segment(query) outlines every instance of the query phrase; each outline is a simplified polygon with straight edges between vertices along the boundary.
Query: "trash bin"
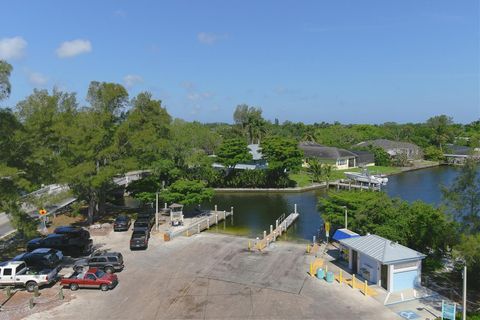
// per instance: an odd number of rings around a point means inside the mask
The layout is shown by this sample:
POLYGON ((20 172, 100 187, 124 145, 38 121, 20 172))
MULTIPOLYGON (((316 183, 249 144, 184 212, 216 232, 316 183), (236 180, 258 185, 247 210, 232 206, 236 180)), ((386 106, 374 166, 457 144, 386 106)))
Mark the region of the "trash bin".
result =
POLYGON ((170 234, 167 232, 168 233, 164 233, 164 241, 170 241, 170 234))
POLYGON ((334 281, 334 273, 330 271, 328 273, 327 271, 326 277, 326 281, 329 283, 333 283, 334 281))
POLYGON ((316 275, 318 279, 324 279, 325 277, 325 270, 321 268, 318 268, 317 271, 316 275))

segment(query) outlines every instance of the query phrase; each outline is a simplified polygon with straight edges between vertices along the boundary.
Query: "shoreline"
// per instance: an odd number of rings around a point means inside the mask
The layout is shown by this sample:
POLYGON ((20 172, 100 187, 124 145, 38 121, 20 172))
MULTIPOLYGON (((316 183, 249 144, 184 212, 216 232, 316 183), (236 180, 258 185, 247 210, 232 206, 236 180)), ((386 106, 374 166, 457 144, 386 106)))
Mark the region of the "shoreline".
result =
MULTIPOLYGON (((237 193, 235 192, 244 193, 299 193, 321 189, 323 189, 327 187, 326 181, 321 183, 315 183, 308 186, 303 187, 285 188, 214 188, 215 193, 237 193)), ((414 171, 447 165, 438 162, 436 163, 431 163, 417 166, 407 167, 401 167, 399 172, 393 173, 385 174, 385 176, 391 176, 401 174, 407 172, 414 171)), ((338 180, 334 180, 333 182, 338 180)))

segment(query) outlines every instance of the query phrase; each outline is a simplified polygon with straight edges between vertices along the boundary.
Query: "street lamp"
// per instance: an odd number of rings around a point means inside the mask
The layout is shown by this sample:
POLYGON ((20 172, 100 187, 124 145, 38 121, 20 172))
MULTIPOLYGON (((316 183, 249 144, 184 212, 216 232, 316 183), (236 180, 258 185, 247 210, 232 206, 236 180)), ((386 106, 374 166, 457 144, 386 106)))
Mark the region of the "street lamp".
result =
POLYGON ((463 277, 463 302, 462 319, 465 320, 467 319, 466 315, 467 309, 467 269, 466 260, 464 264, 463 277))

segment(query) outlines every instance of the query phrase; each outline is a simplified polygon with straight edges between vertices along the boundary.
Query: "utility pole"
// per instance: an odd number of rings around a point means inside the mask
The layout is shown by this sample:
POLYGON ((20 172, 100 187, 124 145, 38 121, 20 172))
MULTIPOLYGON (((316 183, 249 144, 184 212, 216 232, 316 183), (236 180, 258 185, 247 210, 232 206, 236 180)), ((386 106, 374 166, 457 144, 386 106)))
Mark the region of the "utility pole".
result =
POLYGON ((156 222, 155 220, 156 231, 158 231, 158 208, 159 194, 160 193, 156 192, 156 211, 155 216, 156 222))
POLYGON ((348 219, 347 212, 347 208, 348 207, 344 206, 345 214, 345 229, 348 229, 348 219))
POLYGON ((462 319, 465 320, 467 319, 466 315, 467 309, 467 267, 465 262, 463 273, 463 306, 462 315, 462 319))

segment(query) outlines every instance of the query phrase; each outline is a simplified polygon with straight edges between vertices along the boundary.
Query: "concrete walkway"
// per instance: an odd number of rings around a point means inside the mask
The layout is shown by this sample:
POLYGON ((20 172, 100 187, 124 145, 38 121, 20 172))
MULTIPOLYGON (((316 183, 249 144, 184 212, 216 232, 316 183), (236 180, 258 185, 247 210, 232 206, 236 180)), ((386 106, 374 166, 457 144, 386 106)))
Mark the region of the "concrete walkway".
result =
POLYGON ((309 263, 313 257, 305 254, 305 246, 276 241, 274 247, 262 252, 251 252, 247 251, 248 239, 236 237, 204 233, 187 238, 180 237, 170 242, 164 242, 158 237, 152 237, 148 250, 132 252, 127 249, 130 231, 95 238, 94 243, 106 249, 122 251, 127 269, 119 274, 119 286, 112 291, 104 292, 96 290, 80 290, 74 293, 71 301, 48 311, 30 315, 29 319, 300 319, 402 319, 370 297, 366 297, 357 292, 311 277, 307 274, 309 263))

